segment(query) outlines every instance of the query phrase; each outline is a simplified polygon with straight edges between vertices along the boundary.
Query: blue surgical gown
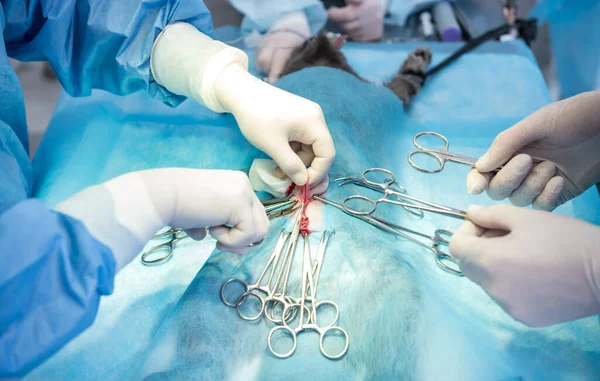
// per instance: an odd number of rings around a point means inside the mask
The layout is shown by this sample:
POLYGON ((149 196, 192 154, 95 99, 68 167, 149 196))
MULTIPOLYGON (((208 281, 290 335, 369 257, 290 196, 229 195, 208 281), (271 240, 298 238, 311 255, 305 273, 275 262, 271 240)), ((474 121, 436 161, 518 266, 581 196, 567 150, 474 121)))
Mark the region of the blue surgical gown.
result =
POLYGON ((25 61, 49 61, 63 86, 72 96, 86 96, 95 88, 123 95, 142 90, 172 105, 182 102, 182 98, 170 93, 153 81, 149 69, 149 59, 154 40, 165 26, 176 21, 188 22, 207 35, 212 35, 212 22, 209 12, 202 0, 2 0, 0 11, 0 112, 0 270, 0 378, 22 376, 49 357, 92 323, 96 315, 100 296, 112 293, 115 263, 111 250, 93 237, 80 221, 49 209, 32 196, 34 177, 28 155, 28 141, 23 94, 19 81, 8 61, 8 56, 25 61))

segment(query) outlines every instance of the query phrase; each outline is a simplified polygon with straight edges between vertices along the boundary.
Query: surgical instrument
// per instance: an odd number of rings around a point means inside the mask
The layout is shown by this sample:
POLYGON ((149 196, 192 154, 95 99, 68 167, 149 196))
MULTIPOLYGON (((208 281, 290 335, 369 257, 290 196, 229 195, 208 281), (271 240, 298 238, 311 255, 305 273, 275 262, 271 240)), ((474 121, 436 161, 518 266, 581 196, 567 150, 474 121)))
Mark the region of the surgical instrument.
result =
POLYGON ((141 261, 144 266, 152 266, 159 265, 168 261, 172 256, 175 244, 180 241, 188 237, 188 235, 181 229, 170 228, 164 232, 156 234, 152 239, 164 239, 168 237, 168 241, 160 244, 149 249, 142 254, 141 261), (157 254, 158 253, 164 253, 155 259, 149 259, 149 257, 157 254))
MULTIPOLYGON (((412 167, 422 172, 429 173, 437 173, 443 170, 447 161, 450 161, 470 166, 470 167, 474 168, 478 159, 462 155, 449 152, 449 141, 444 135, 434 132, 420 132, 413 137, 413 144, 418 149, 408 154, 408 161, 412 167), (424 136, 431 136, 442 142, 443 146, 437 149, 428 149, 419 144, 419 138, 424 136), (433 158, 437 162, 437 166, 432 169, 421 166, 416 163, 413 159, 417 155, 422 155, 433 158)), ((500 167, 494 171, 497 171, 503 167, 500 167)))
POLYGON ((303 266, 302 269, 302 293, 299 304, 293 305, 287 305, 282 312, 282 319, 283 325, 274 327, 269 333, 267 341, 269 349, 273 355, 279 358, 288 358, 295 352, 297 345, 297 335, 308 330, 312 330, 318 333, 320 337, 319 344, 320 350, 323 355, 329 359, 338 359, 345 355, 349 346, 349 340, 348 333, 341 327, 334 325, 335 321, 330 325, 324 328, 317 325, 317 309, 315 283, 313 278, 313 274, 308 241, 308 237, 304 236, 303 266), (273 334, 279 330, 284 330, 288 332, 292 338, 293 342, 292 348, 288 352, 282 353, 276 351, 273 346, 272 341, 273 334), (324 340, 327 334, 333 332, 340 332, 344 337, 344 347, 338 354, 331 354, 326 351, 324 345, 324 340), (285 317, 291 308, 295 308, 299 310, 299 315, 298 326, 292 329, 287 323, 285 317), (307 322, 304 321, 304 317, 305 309, 308 309, 305 304, 309 299, 311 302, 307 322))
MULTIPOLYGON (((169 241, 160 244, 149 249, 142 254, 141 261, 145 266, 153 266, 162 264, 168 261, 173 256, 174 247, 176 243, 189 237, 182 229, 169 228, 169 229, 161 233, 156 234, 152 239, 154 240, 161 239, 165 239, 169 236, 169 241), (154 260, 148 257, 154 256, 161 252, 165 252, 154 260)), ((291 200, 290 197, 275 199, 270 199, 262 202, 265 207, 265 212, 270 220, 291 214, 299 207, 297 200, 291 200)), ((252 247, 259 245, 263 240, 251 244, 247 246, 252 247)))
MULTIPOLYGON (((334 182, 338 182, 338 186, 343 186, 347 184, 353 184, 368 188, 372 190, 379 191, 381 187, 375 186, 365 182, 362 178, 352 177, 339 177, 334 180, 334 182)), ((403 206, 406 212, 418 218, 422 218, 424 214, 422 210, 410 208, 409 207, 403 206)), ((389 186, 393 191, 405 194, 407 193, 405 188, 401 185, 395 182, 389 186)))
MULTIPOLYGON (((254 284, 249 284, 245 281, 237 278, 232 278, 226 281, 222 286, 220 292, 220 297, 224 304, 235 309, 239 304, 240 297, 236 298, 236 302, 233 303, 227 300, 225 295, 227 286, 233 283, 237 283, 243 286, 244 290, 243 294, 247 294, 253 291, 258 291, 268 295, 272 292, 271 283, 282 252, 287 241, 291 233, 286 233, 283 229, 280 233, 279 238, 272 253, 257 280, 254 284), (268 277, 264 285, 262 282, 269 269, 270 269, 268 277)), ((261 303, 261 307, 258 315, 249 317, 242 314, 240 309, 238 307, 238 313, 242 319, 251 321, 256 320, 261 316, 264 309, 264 301, 260 299, 261 303)))
MULTIPOLYGON (((347 212, 357 215, 370 215, 374 213, 379 203, 387 203, 402 206, 406 208, 413 208, 461 219, 468 219, 465 211, 460 210, 424 200, 396 191, 392 188, 396 181, 396 177, 391 171, 381 168, 371 168, 362 172, 361 178, 353 181, 354 184, 368 188, 384 194, 381 198, 374 200, 365 196, 359 195, 348 196, 343 202, 343 206, 347 212), (372 181, 367 178, 367 174, 378 174, 376 173, 388 175, 390 178, 379 181, 372 181), (358 200, 368 207, 364 210, 360 210, 349 206, 350 203, 358 200), (399 201, 398 199, 403 199, 411 201, 409 202, 399 201), (397 198, 395 200, 389 199, 391 197, 397 198)), ((341 181, 340 186, 347 184, 349 181, 341 181)))
POLYGON ((440 246, 448 246, 449 242, 445 237, 449 237, 453 234, 446 230, 439 229, 435 231, 433 236, 412 230, 374 216, 368 215, 359 215, 349 212, 344 205, 338 203, 324 198, 325 197, 315 195, 313 198, 327 205, 332 206, 351 216, 359 219, 370 224, 383 231, 400 236, 433 252, 436 263, 441 269, 451 274, 463 277, 463 273, 458 268, 458 261, 449 254, 441 251, 440 246), (409 235, 412 234, 430 241, 430 245, 416 238, 409 235), (453 265, 446 264, 447 261, 453 265))

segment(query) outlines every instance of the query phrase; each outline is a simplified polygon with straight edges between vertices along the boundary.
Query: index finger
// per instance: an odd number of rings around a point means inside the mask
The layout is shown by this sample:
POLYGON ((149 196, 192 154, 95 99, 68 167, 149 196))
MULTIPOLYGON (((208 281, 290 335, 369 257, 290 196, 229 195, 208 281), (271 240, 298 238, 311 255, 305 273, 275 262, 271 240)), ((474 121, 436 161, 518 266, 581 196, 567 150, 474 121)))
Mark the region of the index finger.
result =
POLYGON ((309 168, 308 167, 309 186, 313 186, 321 181, 327 174, 333 163, 336 153, 334 143, 331 135, 328 133, 320 137, 311 145, 315 156, 309 168))

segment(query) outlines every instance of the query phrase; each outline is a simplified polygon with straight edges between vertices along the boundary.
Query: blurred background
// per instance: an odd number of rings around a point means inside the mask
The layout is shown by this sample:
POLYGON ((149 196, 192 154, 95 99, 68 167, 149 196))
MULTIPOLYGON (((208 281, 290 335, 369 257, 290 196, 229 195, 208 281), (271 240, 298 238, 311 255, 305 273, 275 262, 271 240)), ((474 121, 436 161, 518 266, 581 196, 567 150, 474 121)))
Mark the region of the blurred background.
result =
MULTIPOLYGON (((33 157, 50 119, 62 88, 48 64, 40 62, 31 62, 27 63, 10 60, 22 83, 25 99, 30 139, 30 156, 33 157)), ((456 0, 455 5, 466 15, 468 24, 474 36, 481 34, 487 30, 505 23, 503 16, 501 0, 456 0)), ((545 25, 538 30, 537 38, 532 45, 532 49, 546 80, 553 99, 557 100, 561 98, 561 91, 558 82, 550 44, 549 28, 545 25)), ((226 25, 239 25, 243 17, 225 0, 204 0, 211 11, 215 27, 226 25)), ((525 17, 531 8, 536 4, 536 0, 518 0, 518 11, 519 17, 525 17)))

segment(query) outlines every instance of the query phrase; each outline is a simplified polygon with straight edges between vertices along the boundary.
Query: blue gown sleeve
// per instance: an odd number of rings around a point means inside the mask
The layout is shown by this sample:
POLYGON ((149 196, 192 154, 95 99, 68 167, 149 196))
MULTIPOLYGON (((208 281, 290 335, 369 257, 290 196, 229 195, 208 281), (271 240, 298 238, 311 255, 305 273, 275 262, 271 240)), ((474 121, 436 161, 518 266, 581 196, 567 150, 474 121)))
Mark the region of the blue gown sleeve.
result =
POLYGON ((2 266, 0 273, 0 369, 0 379, 7 377, 21 377, 58 350, 93 322, 97 312, 100 296, 112 293, 115 270, 115 263, 110 249, 92 237, 81 222, 62 214, 49 210, 38 200, 28 198, 0 212, 0 239, 3 243, 1 256, 2 266))
POLYGON ((152 96, 174 106, 186 99, 172 93, 156 83, 151 76, 149 63, 152 47, 156 37, 168 24, 179 21, 190 23, 212 38, 213 28, 210 13, 202 0, 129 0, 125 1, 99 0, 2 0, 6 20, 4 34, 8 55, 22 61, 49 61, 65 90, 72 96, 89 96, 92 89, 102 89, 122 96, 145 89, 152 96))
POLYGON ((49 210, 38 200, 30 199, 32 183, 32 169, 26 150, 11 127, 0 120, 0 241, 2 245, 0 251, 0 379, 22 376, 49 357, 92 323, 97 312, 100 296, 112 293, 115 270, 115 262, 111 250, 93 237, 81 222, 62 214, 49 210))

